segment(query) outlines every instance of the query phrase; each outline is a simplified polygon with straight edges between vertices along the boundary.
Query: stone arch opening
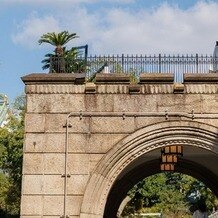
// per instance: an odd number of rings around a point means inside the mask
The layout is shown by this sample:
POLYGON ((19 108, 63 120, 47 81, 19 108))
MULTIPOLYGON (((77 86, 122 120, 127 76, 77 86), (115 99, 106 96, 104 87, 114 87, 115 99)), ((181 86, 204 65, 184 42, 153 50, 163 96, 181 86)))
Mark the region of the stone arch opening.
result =
MULTIPOLYGON (((159 169, 159 160, 157 159, 152 161, 146 162, 142 164, 136 168, 132 170, 121 179, 116 181, 109 193, 105 207, 104 214, 104 218, 116 217, 119 207, 123 200, 126 196, 128 191, 137 183, 145 178, 150 176, 161 172, 159 169)), ((178 172, 189 175, 203 182, 206 186, 212 190, 214 194, 218 197, 218 191, 217 187, 218 177, 202 165, 189 161, 184 160, 180 160, 180 161, 176 168, 176 172, 178 172), (205 172, 204 176, 203 177, 202 172, 205 172)))
MULTIPOLYGON (((86 189, 81 209, 81 217, 114 217, 122 200, 126 195, 127 191, 135 184, 142 179, 148 176, 160 172, 159 167, 159 162, 158 158, 146 159, 146 155, 159 150, 163 147, 169 145, 182 145, 187 148, 191 148, 195 151, 210 153, 215 160, 218 156, 218 130, 216 127, 203 123, 192 121, 166 121, 147 126, 133 133, 122 140, 109 151, 101 161, 91 176, 86 189)), ((199 161, 183 158, 175 171, 188 174, 202 181, 218 196, 218 191, 216 187, 218 180, 218 172, 214 170, 214 167, 207 166, 203 163, 197 162, 199 161), (205 171, 207 173, 202 176, 201 172, 205 171)))

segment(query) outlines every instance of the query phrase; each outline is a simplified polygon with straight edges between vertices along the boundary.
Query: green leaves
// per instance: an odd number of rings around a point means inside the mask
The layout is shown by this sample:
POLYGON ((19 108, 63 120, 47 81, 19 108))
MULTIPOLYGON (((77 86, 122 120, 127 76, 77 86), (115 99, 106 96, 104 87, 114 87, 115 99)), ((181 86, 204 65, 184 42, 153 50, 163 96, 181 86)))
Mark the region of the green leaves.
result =
POLYGON ((15 102, 14 107, 20 112, 20 116, 16 115, 10 114, 9 119, 7 125, 0 129, 0 172, 0 183, 1 187, 0 194, 0 209, 7 212, 11 214, 19 214, 20 204, 21 189, 22 167, 22 155, 24 132, 24 117, 25 103, 25 99, 23 96, 17 98, 15 102))
POLYGON ((70 41, 75 38, 77 38, 79 37, 75 34, 77 33, 71 33, 71 34, 67 31, 63 31, 59 33, 55 33, 55 32, 43 34, 39 40, 38 41, 39 44, 46 43, 50 44, 54 46, 62 46, 69 42, 70 41))
POLYGON ((189 209, 193 202, 191 202, 189 196, 194 196, 197 192, 199 195, 199 199, 205 199, 209 210, 216 204, 217 199, 213 193, 201 182, 187 175, 182 174, 178 173, 167 173, 167 172, 150 176, 141 181, 137 184, 129 191, 128 195, 130 196, 131 200, 127 205, 124 210, 123 215, 126 215, 137 212, 163 212, 165 216, 181 217, 187 215, 188 217, 190 213, 189 209))
POLYGON ((67 50, 65 46, 64 48, 63 46, 73 39, 78 38, 78 36, 74 33, 70 33, 67 31, 63 31, 59 33, 57 33, 53 32, 42 35, 38 42, 40 43, 38 44, 47 43, 56 46, 55 51, 55 53, 49 53, 45 55, 45 59, 42 60, 43 67, 41 68, 44 70, 49 68, 51 73, 65 73, 80 72, 84 72, 84 71, 86 67, 86 63, 85 61, 78 58, 79 54, 78 50, 74 48, 67 50))

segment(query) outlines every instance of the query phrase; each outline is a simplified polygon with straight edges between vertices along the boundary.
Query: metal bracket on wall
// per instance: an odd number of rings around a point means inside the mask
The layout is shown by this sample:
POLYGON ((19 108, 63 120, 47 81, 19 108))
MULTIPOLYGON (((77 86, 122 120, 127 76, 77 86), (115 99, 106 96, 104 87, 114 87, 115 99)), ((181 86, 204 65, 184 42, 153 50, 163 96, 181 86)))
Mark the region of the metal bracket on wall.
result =
MULTIPOLYGON (((67 174, 67 178, 70 178, 72 176, 69 174, 67 174)), ((62 174, 61 176, 62 178, 65 177, 65 174, 62 174)))
POLYGON ((169 115, 167 109, 165 112, 165 119, 168 120, 169 119, 169 115))
POLYGON ((195 117, 194 113, 194 109, 192 109, 192 119, 193 121, 195 117))
POLYGON ((82 110, 81 112, 80 110, 79 119, 82 120, 83 116, 82 110))
MULTIPOLYGON (((68 126, 68 128, 71 128, 72 126, 73 125, 69 123, 68 126)), ((66 128, 67 126, 67 124, 63 125, 63 128, 66 128)))
POLYGON ((124 121, 126 117, 125 111, 124 109, 123 112, 122 117, 124 121))

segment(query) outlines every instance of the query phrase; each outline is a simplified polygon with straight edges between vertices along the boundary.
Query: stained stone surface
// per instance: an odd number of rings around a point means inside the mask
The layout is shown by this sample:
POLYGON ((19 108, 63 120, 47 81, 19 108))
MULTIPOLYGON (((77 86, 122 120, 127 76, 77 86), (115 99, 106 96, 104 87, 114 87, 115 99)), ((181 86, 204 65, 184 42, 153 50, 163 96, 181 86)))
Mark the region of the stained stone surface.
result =
POLYGON ((125 75, 111 75, 106 78, 102 74, 98 78, 97 83, 85 85, 82 77, 67 75, 55 77, 44 74, 33 74, 22 78, 26 86, 27 102, 27 111, 25 119, 25 137, 23 167, 21 218, 61 217, 65 211, 68 216, 78 218, 102 218, 108 194, 113 182, 128 170, 129 165, 153 149, 180 141, 195 146, 218 152, 217 147, 212 145, 209 141, 216 140, 216 134, 218 123, 218 88, 216 75, 202 76, 186 75, 184 84, 177 87, 179 93, 175 93, 171 75, 142 75, 140 84, 134 88, 125 75), (202 135, 209 136, 207 145, 203 140, 202 135), (176 130, 181 137, 172 136, 176 130), (193 134, 189 136, 189 128, 193 128, 193 134), (187 130, 183 132, 179 131, 180 127, 187 130), (65 193, 67 202, 64 208, 65 193), (194 136, 200 140, 196 143, 194 136), (167 133, 161 139, 163 132, 167 133), (70 175, 65 178, 65 172, 70 175), (68 121, 69 127, 65 128, 68 121), (159 136, 161 140, 157 141, 159 136))

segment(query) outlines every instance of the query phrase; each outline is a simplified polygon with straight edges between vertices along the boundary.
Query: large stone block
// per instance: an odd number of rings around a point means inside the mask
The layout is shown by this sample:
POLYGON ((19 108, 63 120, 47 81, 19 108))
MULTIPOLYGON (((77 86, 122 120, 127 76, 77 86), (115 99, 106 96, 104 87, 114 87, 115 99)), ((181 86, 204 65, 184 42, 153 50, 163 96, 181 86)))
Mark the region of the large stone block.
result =
POLYGON ((205 111, 207 113, 217 113, 218 103, 218 95, 210 95, 212 94, 206 95, 207 94, 201 96, 202 107, 202 111, 205 111))
POLYGON ((71 152, 84 153, 89 152, 89 147, 88 140, 89 136, 90 135, 86 134, 70 133, 68 138, 69 146, 69 152, 71 152))
POLYGON ((24 152, 43 152, 45 144, 45 135, 42 133, 37 134, 31 133, 26 133, 25 141, 24 146, 24 152))
MULTIPOLYGON (((164 116, 160 117, 156 117, 152 116, 154 117, 137 117, 135 120, 136 129, 141 129, 139 128, 145 127, 151 124, 157 123, 163 121, 167 120, 166 119, 166 117, 164 116)), ((171 119, 170 117, 167 119, 171 119)))
POLYGON ((56 134, 52 133, 51 134, 47 133, 47 134, 38 133, 38 134, 27 133, 26 136, 24 151, 27 152, 64 152, 65 150, 65 145, 66 137, 65 133, 56 134))
POLYGON ((85 110, 88 111, 114 111, 114 99, 115 95, 112 94, 108 94, 106 99, 105 96, 100 94, 96 94, 94 95, 85 95, 85 110))
POLYGON ((36 153, 26 153, 25 155, 24 153, 23 162, 23 173, 26 174, 42 174, 44 170, 43 161, 43 155, 40 153, 34 154, 36 153))
POLYGON ((68 159, 68 173, 70 174, 87 175, 89 174, 90 166, 90 159, 89 154, 69 154, 68 159))
MULTIPOLYGON (((65 114, 47 114, 46 117, 46 124, 45 131, 48 132, 62 133, 66 132, 66 127, 64 127, 66 123, 67 117, 69 115, 65 114)), ((79 111, 77 117, 71 117, 70 116, 69 121, 72 126, 69 130, 71 132, 82 132, 86 133, 89 132, 89 119, 91 118, 83 117, 81 120, 79 117, 79 111)))
POLYGON ((43 94, 45 95, 39 94, 31 94, 27 96, 28 105, 27 112, 36 113, 69 113, 73 111, 77 111, 84 110, 85 108, 84 96, 80 94, 73 94, 75 95, 69 94, 43 94))
POLYGON ((57 196, 44 196, 44 206, 43 215, 55 216, 59 215, 57 216, 62 216, 64 213, 64 196, 59 196, 55 195, 57 196))
POLYGON ((145 112, 156 111, 157 107, 157 95, 115 95, 114 98, 114 111, 118 111, 123 112, 121 111, 132 112, 145 112))
POLYGON ((135 127, 134 124, 134 119, 133 117, 129 117, 123 118, 122 116, 120 117, 97 117, 92 119, 91 128, 92 132, 99 133, 128 133, 133 131, 135 127))
POLYGON ((93 172, 95 169, 97 165, 104 156, 104 154, 90 154, 90 172, 93 172))
POLYGON ((45 134, 45 139, 44 152, 65 152, 65 149, 66 137, 65 133, 59 134, 55 133, 57 134, 47 134, 49 133, 45 134))
POLYGON ((60 175, 45 175, 44 178, 44 194, 47 195, 57 195, 64 194, 64 177, 63 177, 60 175))
MULTIPOLYGON (((64 177, 61 175, 24 175, 23 178, 23 193, 24 195, 28 194, 37 195, 43 194, 50 195, 59 195, 64 194, 64 177)), ((80 195, 84 194, 85 189, 87 182, 89 178, 89 175, 71 175, 67 180, 67 193, 69 194, 80 195)))
POLYGON ((22 193, 25 194, 39 194, 37 195, 41 194, 42 196, 44 189, 44 176, 42 175, 24 175, 23 178, 22 185, 23 189, 22 187, 22 193))
POLYGON ((37 196, 27 195, 29 196, 23 195, 22 198, 21 215, 22 216, 24 215, 29 216, 27 215, 36 216, 41 216, 43 213, 43 196, 37 196))
POLYGON ((68 196, 67 201, 67 206, 68 204, 67 210, 67 214, 69 214, 71 216, 80 215, 80 210, 82 202, 83 196, 68 196))
POLYGON ((47 174, 57 174, 61 175, 64 174, 65 164, 65 154, 57 153, 46 153, 48 154, 44 154, 44 173, 47 174))
POLYGON ((90 135, 87 140, 87 143, 89 147, 90 151, 90 153, 105 153, 110 149, 119 141, 127 135, 128 134, 90 134, 90 135))
MULTIPOLYGON (((56 215, 62 216, 64 212, 64 196, 45 196, 44 199, 44 215, 51 216, 58 216, 56 215)), ((79 215, 80 211, 80 207, 82 200, 82 196, 68 196, 67 199, 67 204, 66 211, 67 215, 79 215)))
POLYGON ((88 181, 89 177, 89 175, 71 175, 69 179, 68 177, 67 184, 67 193, 70 195, 83 195, 85 191, 86 185, 88 181))
POLYGON ((45 115, 43 114, 31 114, 27 113, 25 116, 25 130, 27 133, 30 132, 36 132, 36 133, 40 132, 44 132, 45 130, 45 115))

